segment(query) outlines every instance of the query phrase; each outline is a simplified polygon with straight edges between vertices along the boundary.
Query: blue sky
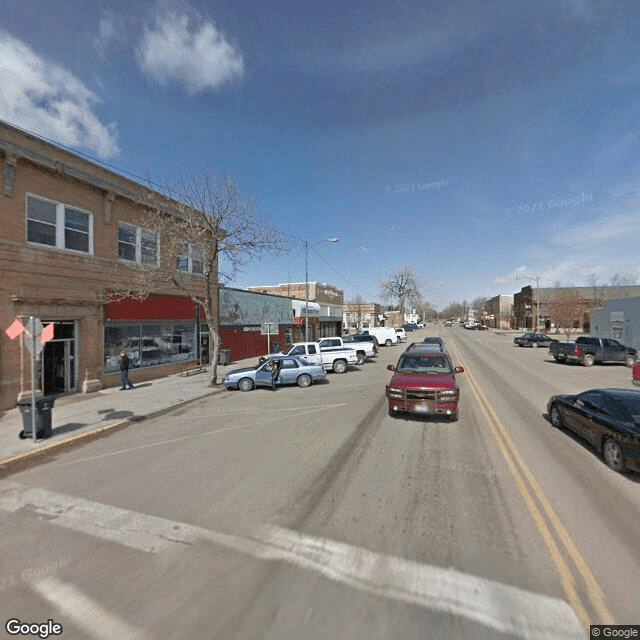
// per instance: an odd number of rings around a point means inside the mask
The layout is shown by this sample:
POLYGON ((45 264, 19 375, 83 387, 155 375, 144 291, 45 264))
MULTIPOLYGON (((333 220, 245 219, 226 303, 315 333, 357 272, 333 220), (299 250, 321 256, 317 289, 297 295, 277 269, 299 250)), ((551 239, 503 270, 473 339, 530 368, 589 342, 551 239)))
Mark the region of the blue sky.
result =
MULTIPOLYGON (((163 182, 170 174, 229 170, 257 201, 262 214, 283 232, 311 242, 338 235, 340 244, 321 243, 309 252, 309 278, 342 287, 347 298, 378 299, 379 279, 406 265, 422 278, 424 297, 440 309, 450 301, 515 292, 528 283, 514 276, 539 276, 541 287, 561 283, 585 286, 593 274, 605 283, 616 273, 640 279, 640 6, 635 1, 575 0, 398 0, 298 2, 279 0, 158 1, 6 0, 0 19, 0 118, 129 173, 163 182)), ((288 256, 253 261, 232 286, 304 281, 304 252, 301 241, 288 256)))

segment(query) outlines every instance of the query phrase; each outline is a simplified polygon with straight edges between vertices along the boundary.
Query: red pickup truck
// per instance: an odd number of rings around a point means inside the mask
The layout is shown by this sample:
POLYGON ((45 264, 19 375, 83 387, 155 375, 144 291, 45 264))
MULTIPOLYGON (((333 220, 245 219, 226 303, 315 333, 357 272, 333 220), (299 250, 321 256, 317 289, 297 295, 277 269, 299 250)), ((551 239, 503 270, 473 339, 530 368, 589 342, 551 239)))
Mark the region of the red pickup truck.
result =
POLYGON ((455 422, 458 418, 458 404, 460 392, 455 379, 455 374, 464 372, 463 367, 453 367, 447 353, 441 352, 408 352, 402 354, 396 366, 390 364, 386 368, 395 373, 386 388, 389 414, 394 415, 401 412, 425 415, 443 415, 455 422))

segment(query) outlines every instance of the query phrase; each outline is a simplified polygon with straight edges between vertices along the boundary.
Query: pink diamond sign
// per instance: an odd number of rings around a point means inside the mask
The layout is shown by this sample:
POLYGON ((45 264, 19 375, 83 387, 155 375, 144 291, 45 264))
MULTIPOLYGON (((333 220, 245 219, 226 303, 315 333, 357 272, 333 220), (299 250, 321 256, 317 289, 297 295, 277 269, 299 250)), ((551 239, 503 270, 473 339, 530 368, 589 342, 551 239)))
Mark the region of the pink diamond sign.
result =
POLYGON ((25 328, 20 321, 17 319, 4 331, 12 341, 17 337, 23 332, 25 331, 25 328))

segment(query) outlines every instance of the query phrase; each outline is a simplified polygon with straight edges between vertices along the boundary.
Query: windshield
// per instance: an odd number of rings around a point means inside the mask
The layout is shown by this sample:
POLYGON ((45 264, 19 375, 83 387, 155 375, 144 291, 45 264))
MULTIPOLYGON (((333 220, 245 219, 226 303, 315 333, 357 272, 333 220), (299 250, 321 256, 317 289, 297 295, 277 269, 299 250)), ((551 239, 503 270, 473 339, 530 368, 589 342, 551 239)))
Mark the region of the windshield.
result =
POLYGON ((396 371, 404 373, 410 372, 421 373, 444 374, 451 374, 451 367, 448 359, 444 356, 432 356, 420 357, 409 355, 401 356, 396 371))

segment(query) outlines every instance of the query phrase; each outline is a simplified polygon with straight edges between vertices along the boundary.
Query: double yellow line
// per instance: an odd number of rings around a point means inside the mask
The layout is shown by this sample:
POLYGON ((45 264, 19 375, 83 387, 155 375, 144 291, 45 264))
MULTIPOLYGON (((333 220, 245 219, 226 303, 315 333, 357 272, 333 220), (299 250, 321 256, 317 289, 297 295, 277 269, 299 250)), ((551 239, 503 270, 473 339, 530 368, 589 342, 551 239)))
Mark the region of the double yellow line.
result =
MULTIPOLYGON (((554 537, 554 532, 559 542, 573 562, 585 585, 589 600, 595 612, 600 619, 599 624, 614 624, 614 618, 606 603, 602 590, 582 555, 552 507, 532 473, 522 457, 503 423, 493 408, 470 371, 465 367, 465 379, 468 383, 484 417, 487 426, 493 436, 540 534, 556 567, 566 597, 584 627, 588 629, 590 624, 594 624, 579 594, 573 575, 554 537)), ((451 349, 462 365, 463 359, 456 345, 449 341, 451 349)))

